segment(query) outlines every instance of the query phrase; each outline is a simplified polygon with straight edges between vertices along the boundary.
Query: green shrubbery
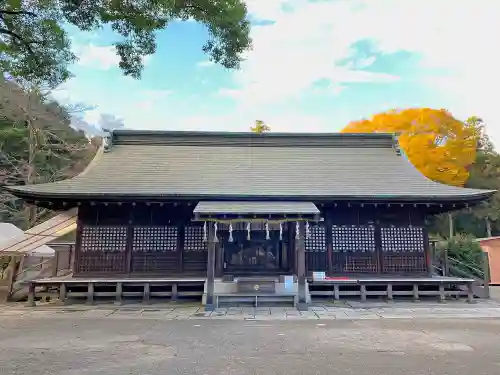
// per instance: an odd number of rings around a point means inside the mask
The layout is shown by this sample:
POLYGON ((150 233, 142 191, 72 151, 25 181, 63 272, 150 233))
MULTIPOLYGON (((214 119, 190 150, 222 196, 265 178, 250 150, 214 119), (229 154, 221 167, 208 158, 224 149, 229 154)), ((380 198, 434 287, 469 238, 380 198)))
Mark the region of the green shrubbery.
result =
POLYGON ((464 276, 468 275, 478 277, 482 277, 483 265, 483 252, 478 242, 471 235, 459 234, 448 240, 439 241, 437 245, 438 256, 443 259, 444 251, 447 251, 448 255, 451 274, 456 274, 456 276, 464 276))

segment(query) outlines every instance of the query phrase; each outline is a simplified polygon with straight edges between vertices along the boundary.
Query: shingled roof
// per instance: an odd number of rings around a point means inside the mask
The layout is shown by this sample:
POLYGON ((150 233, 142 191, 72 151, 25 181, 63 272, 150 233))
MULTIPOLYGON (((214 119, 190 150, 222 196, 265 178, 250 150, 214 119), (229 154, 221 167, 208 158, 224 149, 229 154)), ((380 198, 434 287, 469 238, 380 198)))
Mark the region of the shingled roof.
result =
POLYGON ((468 201, 484 199, 494 193, 490 191, 454 187, 434 182, 425 177, 404 157, 398 154, 392 134, 308 134, 276 133, 262 134, 240 133, 170 132, 119 130, 112 134, 110 150, 83 175, 59 182, 7 188, 20 197, 56 199, 99 199, 124 197, 142 199, 182 198, 189 199, 227 199, 304 200, 352 200, 417 201, 468 201))

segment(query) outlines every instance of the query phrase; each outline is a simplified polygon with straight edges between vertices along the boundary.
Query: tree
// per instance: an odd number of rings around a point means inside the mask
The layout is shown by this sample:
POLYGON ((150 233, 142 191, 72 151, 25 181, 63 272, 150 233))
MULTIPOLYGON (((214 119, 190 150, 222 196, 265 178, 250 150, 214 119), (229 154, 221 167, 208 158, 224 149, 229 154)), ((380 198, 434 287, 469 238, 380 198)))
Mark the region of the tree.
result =
MULTIPOLYGON (((49 101, 40 94, 39 90, 24 91, 14 82, 3 80, 0 84, 0 156, 0 185, 20 185, 55 181, 76 175, 84 168, 93 156, 96 149, 96 144, 88 141, 84 134, 70 127, 70 114, 66 108, 49 101)), ((27 229, 52 214, 50 211, 26 205, 20 200, 4 191, 0 191, 0 221, 11 222, 22 228, 27 229)))
POLYGON ((192 19, 201 23, 207 27, 210 36, 202 50, 210 56, 212 61, 222 64, 225 68, 238 68, 241 61, 243 52, 250 48, 251 42, 249 35, 250 28, 246 6, 243 0, 143 0, 131 1, 107 0, 0 0, 0 62, 3 72, 7 72, 17 79, 22 79, 37 85, 46 84, 53 88, 70 77, 68 65, 75 61, 76 57, 72 52, 69 38, 63 24, 71 24, 84 31, 93 31, 108 25, 123 38, 115 44, 117 52, 121 59, 119 66, 126 74, 139 79, 143 66, 143 58, 154 53, 156 49, 156 35, 158 31, 166 28, 171 21, 192 19))
POLYGON ((408 158, 419 171, 431 180, 455 186, 463 186, 467 180, 469 175, 468 170, 475 160, 476 148, 478 143, 479 133, 475 122, 462 122, 456 119, 448 111, 426 108, 414 108, 403 110, 394 110, 375 115, 369 120, 362 120, 348 124, 342 131, 358 133, 367 132, 382 132, 395 133, 398 137, 399 144, 408 158))
POLYGON ((260 134, 271 131, 271 129, 265 122, 260 120, 256 120, 255 122, 255 126, 250 128, 251 132, 257 133, 260 134))
MULTIPOLYGON (((477 140, 477 146, 476 159, 469 169, 469 176, 464 187, 481 189, 500 190, 500 156, 496 151, 486 132, 483 121, 477 117, 473 116, 465 121, 470 126, 475 126, 478 130, 479 136, 477 140)), ((457 232, 470 234, 476 237, 489 237, 496 233, 500 233, 500 195, 497 193, 488 200, 477 205, 470 209, 461 210, 453 213, 453 224, 457 232)), ((448 227, 446 215, 438 215, 431 219, 429 229, 433 233, 446 237, 448 237, 448 227)))
MULTIPOLYGON (((466 187, 497 190, 500 189, 500 156, 495 150, 492 142, 486 133, 484 124, 482 119, 472 116, 466 122, 478 128, 480 132, 480 136, 478 140, 477 153, 475 163, 471 166, 469 178, 466 184, 466 187)), ((492 234, 492 222, 497 222, 500 218, 500 195, 497 193, 487 201, 481 203, 472 210, 472 214, 480 221, 484 221, 486 232, 486 236, 490 237, 492 234)))

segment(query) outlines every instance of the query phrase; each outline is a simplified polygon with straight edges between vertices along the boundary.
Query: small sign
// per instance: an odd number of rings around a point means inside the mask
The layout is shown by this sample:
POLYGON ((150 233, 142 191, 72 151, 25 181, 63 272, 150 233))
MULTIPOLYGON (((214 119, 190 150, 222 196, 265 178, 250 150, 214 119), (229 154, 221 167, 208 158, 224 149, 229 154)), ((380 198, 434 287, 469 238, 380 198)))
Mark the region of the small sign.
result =
POLYGON ((313 281, 324 281, 326 278, 326 273, 324 272, 313 272, 313 281))

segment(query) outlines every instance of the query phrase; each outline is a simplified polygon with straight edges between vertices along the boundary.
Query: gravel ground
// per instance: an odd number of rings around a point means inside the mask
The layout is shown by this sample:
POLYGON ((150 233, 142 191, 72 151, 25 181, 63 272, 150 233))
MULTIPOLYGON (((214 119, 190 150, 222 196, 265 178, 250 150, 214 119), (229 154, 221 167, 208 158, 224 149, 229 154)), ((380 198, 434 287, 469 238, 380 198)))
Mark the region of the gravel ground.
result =
POLYGON ((3 316, 0 320, 0 374, 59 375, 101 374, 112 375, 143 374, 198 374, 202 375, 249 374, 327 374, 386 375, 410 373, 415 374, 491 375, 500 373, 500 319, 441 319, 437 320, 419 319, 351 320, 244 321, 207 319, 177 320, 140 319, 123 317, 119 319, 91 318, 40 318, 25 316, 3 316))

